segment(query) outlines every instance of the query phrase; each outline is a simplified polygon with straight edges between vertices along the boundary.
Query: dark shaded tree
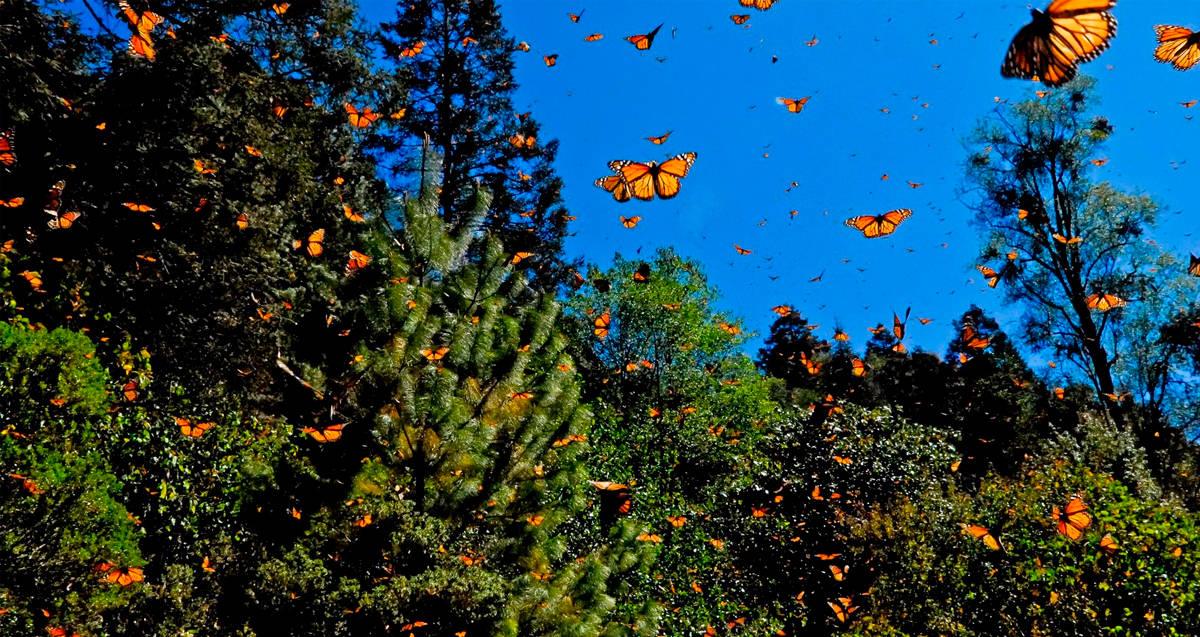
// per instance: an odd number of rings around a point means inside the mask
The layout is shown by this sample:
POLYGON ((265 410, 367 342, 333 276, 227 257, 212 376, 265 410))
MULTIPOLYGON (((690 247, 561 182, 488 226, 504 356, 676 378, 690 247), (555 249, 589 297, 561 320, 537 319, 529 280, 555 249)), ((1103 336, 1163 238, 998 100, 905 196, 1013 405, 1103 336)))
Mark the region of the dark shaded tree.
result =
POLYGON ((495 0, 433 0, 428 2, 398 3, 396 19, 383 25, 381 36, 384 52, 394 69, 392 85, 405 93, 403 114, 388 134, 376 137, 383 160, 401 188, 415 189, 420 173, 420 148, 426 136, 442 160, 440 206, 447 221, 456 229, 471 219, 472 201, 481 188, 491 193, 492 207, 482 225, 499 238, 511 253, 527 252, 532 254, 521 267, 536 270, 535 286, 544 287, 567 281, 568 271, 562 255, 562 244, 570 218, 561 201, 562 182, 553 170, 558 141, 545 139, 535 118, 516 111, 511 100, 516 87, 513 76, 514 54, 520 49, 504 29, 495 0))

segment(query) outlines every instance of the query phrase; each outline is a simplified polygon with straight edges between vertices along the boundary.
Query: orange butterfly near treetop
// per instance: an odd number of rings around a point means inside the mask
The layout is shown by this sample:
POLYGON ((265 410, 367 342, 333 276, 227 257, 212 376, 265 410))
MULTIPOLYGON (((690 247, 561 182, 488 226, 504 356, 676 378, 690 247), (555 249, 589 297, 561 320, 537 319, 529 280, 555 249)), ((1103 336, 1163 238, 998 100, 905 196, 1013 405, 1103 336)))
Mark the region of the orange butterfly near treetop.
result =
POLYGON ((1178 70, 1182 71, 1191 70, 1200 60, 1200 34, 1184 27, 1167 25, 1156 25, 1155 29, 1158 41, 1158 45, 1154 53, 1155 59, 1163 63, 1171 64, 1178 70))
POLYGON ((1032 21, 1018 32, 1010 44, 1001 71, 1003 77, 1035 80, 1052 87, 1060 86, 1075 77, 1078 64, 1095 59, 1108 47, 1117 30, 1117 21, 1110 11, 1116 4, 1116 0, 1053 0, 1045 11, 1032 10, 1032 21))
POLYGON ((355 128, 365 128, 369 127, 379 119, 380 114, 375 112, 369 107, 364 107, 360 110, 355 106, 349 103, 345 103, 344 108, 350 125, 355 128))
POLYGON ((633 198, 646 201, 652 200, 656 196, 661 199, 669 199, 677 196, 681 188, 681 181, 689 172, 697 156, 693 151, 672 157, 661 163, 654 162, 644 163, 627 160, 614 160, 607 165, 616 174, 596 180, 595 185, 611 193, 616 201, 625 202, 633 198))
POLYGON ((647 33, 643 34, 637 34, 626 37, 626 41, 634 45, 637 50, 646 50, 650 49, 656 36, 664 24, 659 24, 647 33))
POLYGON ((163 23, 163 18, 152 11, 137 12, 126 2, 122 0, 118 5, 134 32, 129 41, 129 52, 152 62, 156 59, 156 51, 150 35, 154 28, 163 23))
POLYGON ((878 238, 892 234, 904 220, 908 219, 912 214, 911 209, 895 209, 881 215, 865 215, 853 217, 845 221, 845 225, 859 230, 865 238, 878 238))

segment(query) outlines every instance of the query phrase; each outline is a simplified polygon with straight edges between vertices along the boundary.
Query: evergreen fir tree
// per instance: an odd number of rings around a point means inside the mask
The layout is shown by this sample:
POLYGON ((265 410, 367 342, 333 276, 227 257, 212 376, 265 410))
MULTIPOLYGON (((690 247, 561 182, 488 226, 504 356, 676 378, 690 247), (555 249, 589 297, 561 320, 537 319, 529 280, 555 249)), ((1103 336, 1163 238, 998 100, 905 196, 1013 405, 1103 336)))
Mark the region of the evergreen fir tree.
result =
POLYGON ((393 85, 406 93, 405 110, 389 133, 375 138, 398 185, 412 189, 419 174, 420 147, 427 136, 442 160, 441 210, 453 229, 471 220, 472 202, 481 187, 491 193, 492 205, 483 226, 498 237, 509 251, 532 253, 521 266, 538 272, 534 285, 543 288, 567 281, 568 267, 562 256, 562 244, 570 218, 561 201, 562 182, 552 169, 559 142, 545 138, 535 118, 516 111, 511 100, 515 89, 513 56, 519 47, 504 29, 495 0, 431 0, 427 2, 399 3, 396 18, 383 26, 382 41, 389 62, 395 66, 393 85))

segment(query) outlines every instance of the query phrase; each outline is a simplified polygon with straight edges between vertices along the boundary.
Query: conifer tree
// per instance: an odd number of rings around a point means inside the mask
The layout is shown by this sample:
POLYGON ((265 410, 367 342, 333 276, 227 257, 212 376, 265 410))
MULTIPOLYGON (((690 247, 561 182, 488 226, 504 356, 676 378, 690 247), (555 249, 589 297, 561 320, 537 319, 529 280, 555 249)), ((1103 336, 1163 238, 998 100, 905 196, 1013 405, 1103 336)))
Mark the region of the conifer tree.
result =
MULTIPOLYGON (((454 231, 440 213, 436 162, 430 160, 421 197, 408 199, 398 213, 399 232, 393 241, 387 228, 378 228, 375 259, 363 274, 384 286, 364 300, 370 320, 354 327, 358 344, 341 373, 313 379, 312 388, 332 402, 337 424, 313 433, 308 468, 300 475, 294 512, 278 506, 273 514, 282 522, 298 517, 290 540, 264 565, 251 587, 262 630, 274 623, 289 622, 294 634, 317 635, 386 631, 389 627, 425 625, 440 634, 497 635, 597 634, 609 628, 611 602, 606 592, 608 578, 637 564, 636 547, 581 547, 568 535, 587 503, 587 484, 579 457, 586 445, 590 414, 580 402, 578 380, 564 337, 556 328, 557 305, 551 296, 534 292, 512 263, 513 257, 495 238, 478 236, 471 221, 454 231)), ((471 216, 485 217, 489 200, 481 190, 471 216)))
POLYGON ((567 281, 567 268, 561 253, 569 216, 561 201, 562 182, 552 167, 559 143, 542 135, 537 120, 514 109, 514 56, 522 50, 504 29, 495 0, 432 0, 414 3, 398 2, 396 19, 383 25, 382 43, 389 62, 395 66, 393 85, 405 92, 405 111, 389 134, 376 137, 386 163, 399 186, 412 190, 419 175, 420 147, 427 136, 442 159, 441 209, 453 229, 470 220, 476 191, 483 187, 491 193, 492 205, 484 224, 512 252, 532 253, 521 268, 533 268, 539 273, 534 286, 543 287, 567 281))

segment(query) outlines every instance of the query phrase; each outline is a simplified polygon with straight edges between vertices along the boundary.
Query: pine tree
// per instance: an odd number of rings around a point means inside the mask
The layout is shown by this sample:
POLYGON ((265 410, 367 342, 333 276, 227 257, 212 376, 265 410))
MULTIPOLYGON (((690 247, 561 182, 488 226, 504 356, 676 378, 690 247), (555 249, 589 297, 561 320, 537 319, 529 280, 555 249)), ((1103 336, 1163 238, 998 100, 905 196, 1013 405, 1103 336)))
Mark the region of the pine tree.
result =
MULTIPOLYGON (((381 252, 362 275, 384 283, 384 290, 367 298, 356 349, 340 373, 313 380, 313 390, 329 396, 336 419, 312 432, 310 466, 299 478, 295 502, 274 507, 273 515, 294 532, 254 578, 249 592, 256 601, 256 631, 287 624, 289 634, 322 635, 386 631, 387 627, 427 625, 444 635, 464 631, 469 635, 598 634, 609 626, 608 578, 637 565, 636 548, 580 547, 570 536, 586 502, 580 456, 586 444, 590 415, 579 399, 578 379, 563 335, 556 330, 557 305, 551 296, 533 291, 498 240, 477 235, 470 220, 454 231, 441 214, 437 193, 438 165, 430 159, 421 197, 408 199, 397 215, 400 230, 395 240, 381 227, 374 247, 381 252)), ((487 215, 488 197, 481 190, 471 217, 487 215)))
POLYGON ((515 110, 512 99, 515 88, 513 54, 519 51, 517 43, 505 32, 495 0, 433 0, 414 3, 399 2, 396 19, 383 25, 382 39, 385 53, 395 68, 392 85, 405 92, 405 111, 388 134, 376 137, 382 156, 399 186, 412 189, 420 172, 420 147, 427 136, 442 160, 440 208, 453 229, 471 219, 472 202, 480 188, 490 192, 493 204, 484 224, 512 252, 532 253, 522 267, 532 267, 539 273, 534 286, 544 287, 567 281, 568 267, 562 255, 562 244, 570 218, 561 201, 562 182, 553 169, 558 141, 545 139, 535 118, 515 110))

